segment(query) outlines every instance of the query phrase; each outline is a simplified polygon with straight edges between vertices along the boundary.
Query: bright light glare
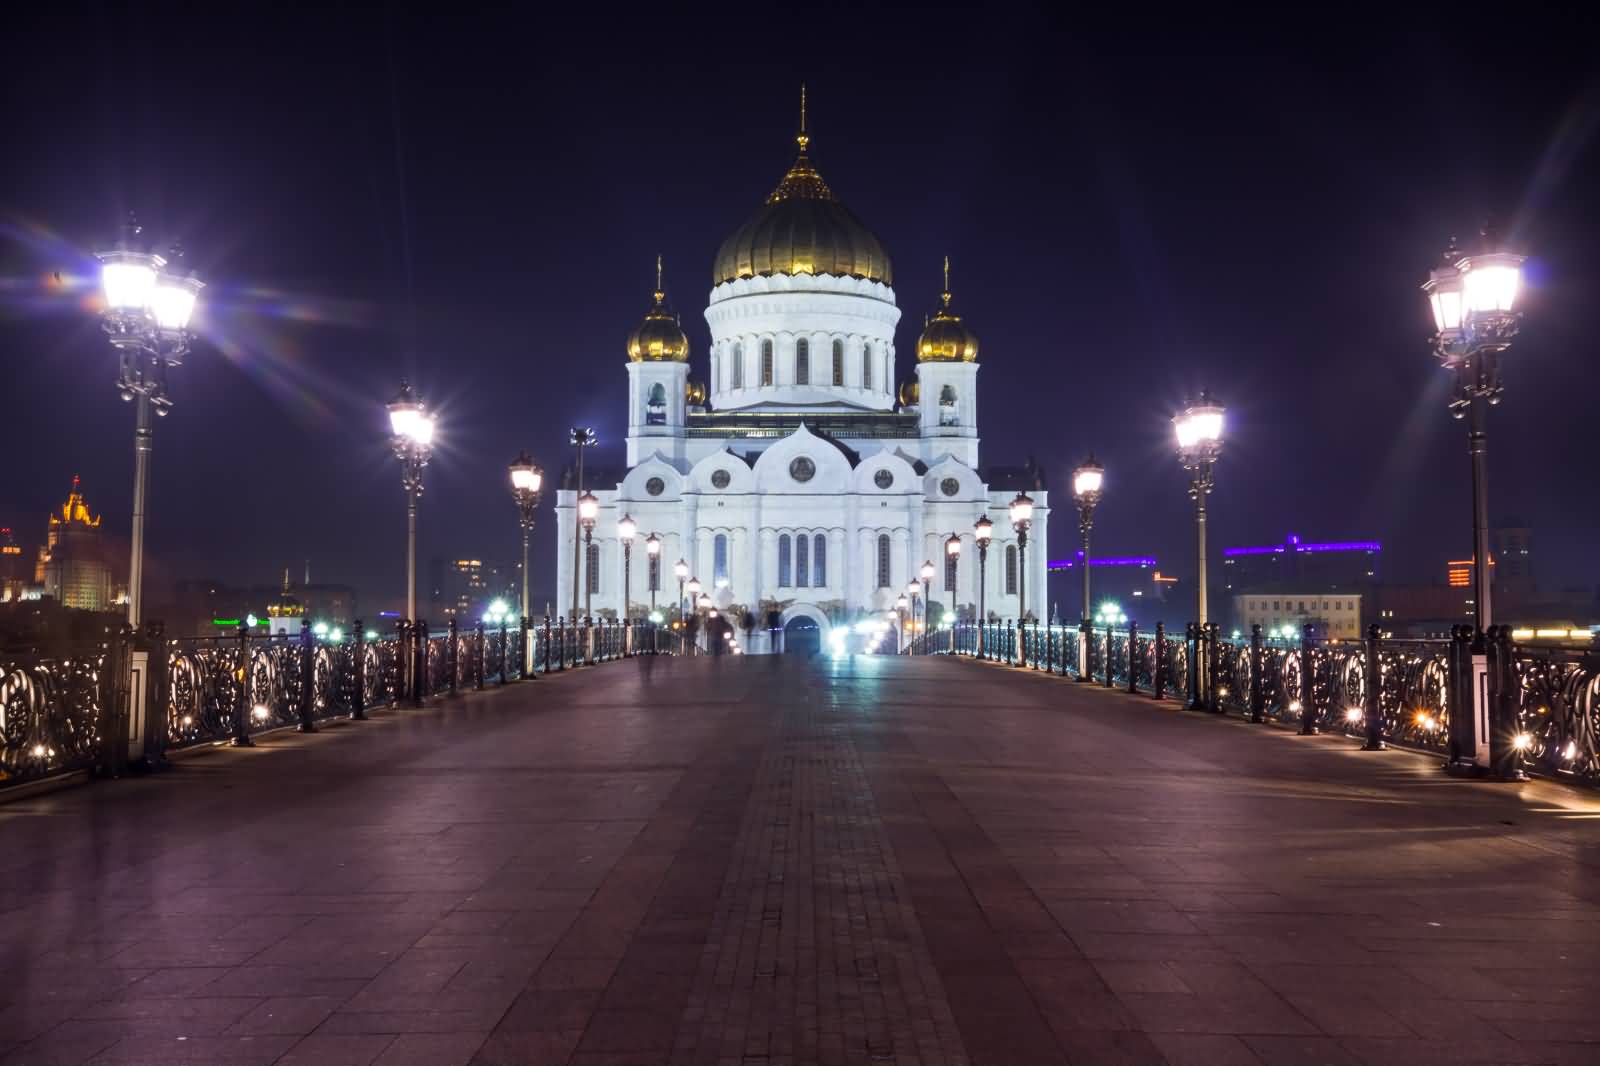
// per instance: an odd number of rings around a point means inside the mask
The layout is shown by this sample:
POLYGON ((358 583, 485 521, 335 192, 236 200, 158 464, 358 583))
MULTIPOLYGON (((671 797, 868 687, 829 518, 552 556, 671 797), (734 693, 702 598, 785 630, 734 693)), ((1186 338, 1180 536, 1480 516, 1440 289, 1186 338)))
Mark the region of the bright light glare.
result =
POLYGON ((36 758, 43 758, 49 753, 49 749, 42 743, 36 743, 31 750, 31 754, 36 758))
POLYGON ((1223 412, 1215 409, 1201 409, 1187 412, 1175 421, 1177 440, 1180 448, 1192 448, 1199 444, 1219 441, 1223 431, 1223 412))
POLYGON ((253 718, 258 721, 265 721, 270 715, 270 710, 264 705, 258 704, 253 707, 252 714, 253 718))
POLYGON ((1345 716, 1348 721, 1353 722, 1361 720, 1363 716, 1363 712, 1361 708, 1352 706, 1346 709, 1345 716))
POLYGON ((1436 289, 1429 294, 1430 301, 1437 329, 1442 332, 1460 329, 1462 314, 1462 295, 1458 288, 1453 287, 1448 289, 1436 289))
POLYGON ((1577 748, 1574 741, 1569 741, 1563 751, 1563 755, 1564 759, 1571 761, 1575 759, 1577 755, 1577 748))
POLYGON ((637 524, 629 515, 625 515, 618 521, 617 528, 619 538, 630 541, 633 540, 637 533, 637 524))
POLYGON ((599 504, 598 498, 586 492, 578 501, 578 510, 580 519, 587 520, 592 520, 597 517, 599 504))
POLYGON ((1520 270, 1518 266, 1498 257, 1480 265, 1476 262, 1462 274, 1465 308, 1468 313, 1493 312, 1508 312, 1512 309, 1520 288, 1520 270))
POLYGON ((379 633, 375 630, 370 629, 364 632, 365 640, 370 641, 378 639, 379 633))
POLYGON ((1533 739, 1532 735, 1526 732, 1516 734, 1513 740, 1513 746, 1520 751, 1524 751, 1532 747, 1533 739))
POLYGON ((1076 473, 1074 479, 1074 493, 1080 497, 1101 491, 1103 481, 1104 471, 1097 468, 1081 468, 1076 473))
POLYGON ((419 408, 410 404, 391 407, 390 412, 392 433, 398 437, 412 437, 416 423, 422 416, 419 408))
POLYGON ((326 637, 329 631, 328 625, 323 622, 318 622, 313 625, 312 630, 313 634, 320 638, 326 637))
POLYGON ((342 641, 344 635, 341 628, 334 628, 329 633, 329 639, 336 643, 342 641))
POLYGON ((160 328, 167 330, 181 330, 187 327, 196 302, 196 290, 190 285, 178 280, 162 279, 155 288, 151 305, 151 309, 160 328))
POLYGON ((157 274, 153 267, 145 262, 112 261, 104 263, 102 270, 102 284, 106 300, 111 309, 127 311, 143 310, 150 306, 156 291, 157 274))
POLYGON ((513 488, 518 491, 531 493, 539 490, 542 480, 541 474, 536 468, 520 466, 514 466, 510 473, 513 488))

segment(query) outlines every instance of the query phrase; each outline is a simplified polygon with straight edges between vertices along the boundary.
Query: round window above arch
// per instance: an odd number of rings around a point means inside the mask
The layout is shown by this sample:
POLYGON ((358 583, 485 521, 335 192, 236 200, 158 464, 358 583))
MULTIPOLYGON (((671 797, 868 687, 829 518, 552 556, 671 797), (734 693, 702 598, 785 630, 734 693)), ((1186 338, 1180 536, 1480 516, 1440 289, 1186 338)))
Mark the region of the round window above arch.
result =
POLYGON ((789 472, 792 479, 797 482, 802 483, 810 481, 815 474, 816 470, 815 463, 809 457, 801 456, 792 460, 789 466, 789 472))
POLYGON ((890 488, 894 482, 894 475, 889 469, 879 469, 874 475, 874 483, 879 489, 886 490, 890 488))
POLYGON ((654 497, 659 496, 665 491, 665 484, 662 478, 658 477, 651 477, 646 482, 644 487, 647 495, 654 497))
POLYGON ((960 483, 955 477, 946 477, 940 483, 940 490, 945 497, 954 497, 960 492, 960 483))
POLYGON ((731 476, 728 470, 719 468, 713 472, 710 479, 713 486, 717 489, 721 490, 727 488, 731 482, 731 476))

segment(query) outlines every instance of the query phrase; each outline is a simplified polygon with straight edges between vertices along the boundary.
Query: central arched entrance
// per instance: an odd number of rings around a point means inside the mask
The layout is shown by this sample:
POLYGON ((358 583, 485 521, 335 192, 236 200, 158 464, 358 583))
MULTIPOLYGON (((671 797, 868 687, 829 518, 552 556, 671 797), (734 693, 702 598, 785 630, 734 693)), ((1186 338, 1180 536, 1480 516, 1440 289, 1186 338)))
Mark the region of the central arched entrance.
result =
POLYGON ((787 654, 808 657, 820 654, 822 645, 821 629, 815 620, 805 615, 797 615, 786 623, 783 630, 783 651, 787 654))
POLYGON ((775 650, 802 656, 815 656, 823 651, 831 627, 825 614, 818 609, 807 604, 793 604, 784 611, 781 618, 782 630, 780 646, 775 650))

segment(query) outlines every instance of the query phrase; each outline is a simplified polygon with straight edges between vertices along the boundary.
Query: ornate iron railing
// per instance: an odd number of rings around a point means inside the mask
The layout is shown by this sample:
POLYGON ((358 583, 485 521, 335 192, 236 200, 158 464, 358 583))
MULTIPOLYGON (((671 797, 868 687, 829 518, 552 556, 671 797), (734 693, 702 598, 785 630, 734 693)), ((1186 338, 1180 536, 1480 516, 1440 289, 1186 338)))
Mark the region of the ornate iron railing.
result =
POLYGON ((218 743, 249 745, 253 736, 287 726, 313 732, 320 720, 337 717, 362 718, 372 708, 418 704, 467 690, 511 683, 551 670, 605 662, 641 653, 682 654, 682 638, 646 623, 599 622, 574 625, 558 619, 536 627, 522 625, 429 632, 423 624, 400 623, 392 634, 380 637, 355 627, 355 636, 332 641, 306 631, 297 636, 248 634, 167 639, 156 625, 100 643, 47 653, 29 648, 0 653, 0 787, 76 770, 121 772, 132 740, 148 762, 158 762, 165 751, 218 743), (128 736, 135 709, 144 725, 139 737, 128 736))
MULTIPOLYGON (((1496 627, 1482 635, 1460 626, 1451 640, 1399 640, 1379 637, 1375 631, 1363 640, 1268 640, 1258 631, 1247 637, 1223 638, 1215 627, 1189 626, 1184 633, 1066 627, 983 623, 984 659, 1048 671, 1181 702, 1193 709, 1290 724, 1305 733, 1335 732, 1363 739, 1372 749, 1391 743, 1442 753, 1457 762, 1474 757, 1471 722, 1456 722, 1456 706, 1470 701, 1476 670, 1483 674, 1490 725, 1488 742, 1495 773, 1513 774, 1522 768, 1600 785, 1600 651, 1513 645, 1507 629, 1496 627)), ((962 634, 979 626, 962 622, 950 640, 951 653, 976 657, 979 642, 962 634)))

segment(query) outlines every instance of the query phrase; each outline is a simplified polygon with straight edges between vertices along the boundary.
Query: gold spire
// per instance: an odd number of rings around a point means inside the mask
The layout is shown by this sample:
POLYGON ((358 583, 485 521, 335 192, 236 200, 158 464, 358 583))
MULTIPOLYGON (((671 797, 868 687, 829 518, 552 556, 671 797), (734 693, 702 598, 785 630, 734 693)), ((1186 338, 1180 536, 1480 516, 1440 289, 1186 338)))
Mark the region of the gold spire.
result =
POLYGON ((918 341, 916 350, 918 362, 943 361, 975 362, 978 354, 978 339, 952 308, 952 295, 950 290, 949 259, 947 254, 943 261, 944 279, 944 290, 941 297, 941 305, 930 318, 925 318, 924 330, 918 341))
POLYGON ((655 361, 688 362, 689 345, 678 318, 666 301, 664 285, 663 256, 657 255, 657 274, 653 306, 649 309, 640 325, 628 336, 627 349, 629 359, 634 362, 655 361))
POLYGON ((657 280, 655 288, 655 299, 658 304, 662 303, 664 299, 664 293, 662 281, 663 271, 663 256, 658 252, 657 261, 657 280))
POLYGON ((800 97, 800 119, 797 140, 800 152, 804 153, 808 147, 809 137, 806 126, 806 86, 802 81, 800 97))
POLYGON ((949 307, 951 301, 950 280, 950 265, 949 256, 945 254, 943 263, 944 279, 944 285, 942 295, 942 302, 945 307, 949 307))

